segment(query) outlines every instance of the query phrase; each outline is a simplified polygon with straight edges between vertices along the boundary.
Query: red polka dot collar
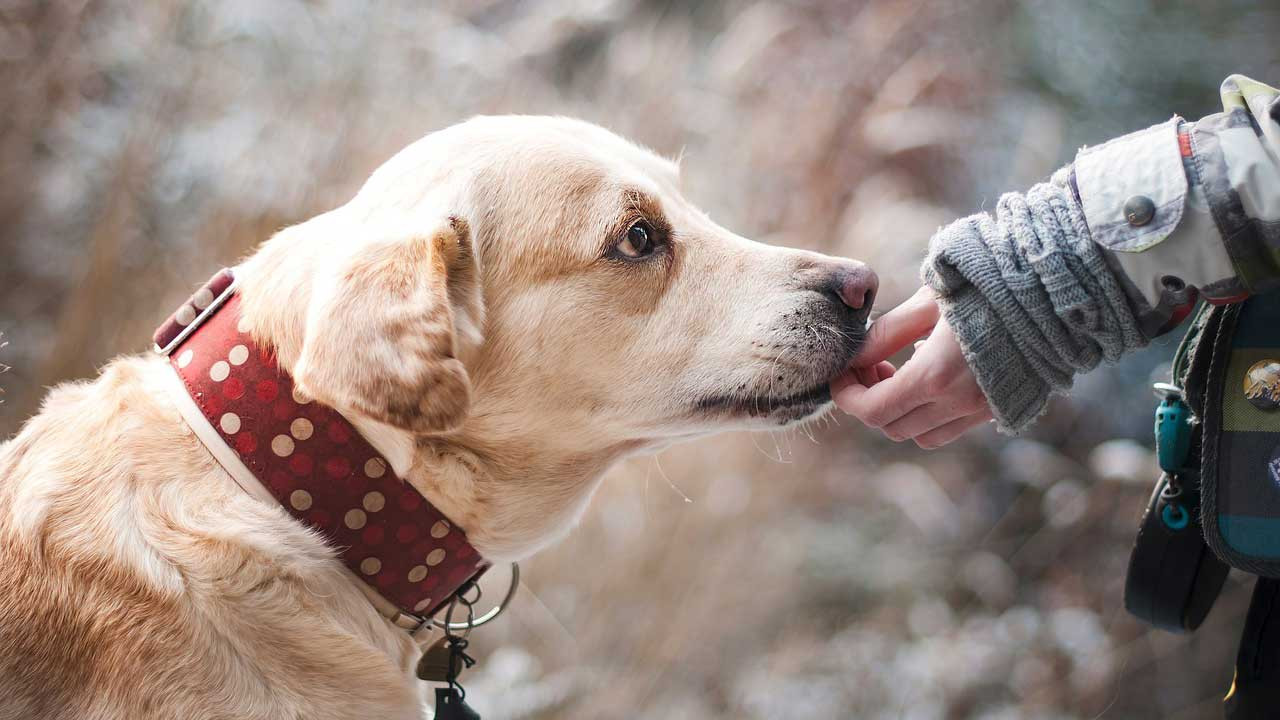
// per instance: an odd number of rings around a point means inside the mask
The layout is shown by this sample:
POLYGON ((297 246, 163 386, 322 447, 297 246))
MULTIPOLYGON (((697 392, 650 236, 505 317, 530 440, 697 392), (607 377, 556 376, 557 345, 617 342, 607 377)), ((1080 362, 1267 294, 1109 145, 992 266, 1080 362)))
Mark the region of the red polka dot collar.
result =
POLYGON ((293 517, 321 534, 346 566, 371 589, 370 597, 384 614, 400 626, 414 631, 447 603, 461 586, 485 571, 489 565, 467 541, 464 533, 391 469, 390 465, 339 412, 297 394, 290 376, 278 366, 273 352, 254 343, 241 316, 232 271, 225 268, 195 293, 155 333, 156 350, 168 357, 185 392, 176 394, 187 422, 228 472, 248 493, 283 506, 293 517))

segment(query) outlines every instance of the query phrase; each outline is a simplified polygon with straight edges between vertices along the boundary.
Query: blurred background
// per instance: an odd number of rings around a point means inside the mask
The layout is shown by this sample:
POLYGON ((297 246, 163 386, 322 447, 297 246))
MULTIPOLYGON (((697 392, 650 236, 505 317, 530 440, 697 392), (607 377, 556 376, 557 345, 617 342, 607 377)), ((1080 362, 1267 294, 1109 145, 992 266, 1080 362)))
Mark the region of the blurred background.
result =
MULTIPOLYGON (((423 134, 479 113, 567 113, 600 123, 668 155, 684 154, 686 193, 723 224, 751 238, 861 258, 879 269, 885 308, 912 292, 926 240, 938 226, 1038 180, 1072 158, 1077 148, 1181 114, 1193 119, 1218 109, 1218 83, 1233 71, 1280 83, 1280 8, 1261 0, 1190 0, 1113 2, 881 0, 743 3, 600 0, 345 3, 341 2, 0 0, 0 339, 1 437, 15 432, 51 383, 90 375, 113 355, 146 350, 152 328, 199 283, 280 228, 344 202, 382 160, 423 134)), ((1027 437, 1010 440, 987 430, 937 453, 895 445, 841 417, 778 435, 728 435, 619 465, 569 539, 526 564, 527 588, 511 615, 476 638, 481 664, 467 676, 470 699, 486 718, 1217 718, 1251 585, 1234 575, 1205 626, 1189 637, 1147 630, 1121 610, 1123 569, 1152 481, 1150 379, 1159 376, 1175 342, 1169 338, 1125 362, 1091 374, 1027 437)))

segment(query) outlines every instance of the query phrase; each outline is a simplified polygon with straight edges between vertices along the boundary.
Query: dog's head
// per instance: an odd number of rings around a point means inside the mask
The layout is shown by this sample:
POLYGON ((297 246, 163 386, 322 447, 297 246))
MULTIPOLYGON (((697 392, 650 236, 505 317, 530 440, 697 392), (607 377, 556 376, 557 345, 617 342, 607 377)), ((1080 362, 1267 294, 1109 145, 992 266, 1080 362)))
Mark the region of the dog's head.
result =
POLYGON ((538 466, 532 454, 574 463, 586 457, 606 458, 723 428, 775 428, 813 415, 828 405, 828 382, 847 365, 861 341, 876 287, 876 276, 861 263, 753 242, 719 227, 681 195, 678 166, 595 126, 566 118, 485 116, 439 131, 408 147, 379 169, 348 205, 279 234, 250 262, 260 284, 278 288, 247 300, 258 333, 275 344, 303 391, 343 411, 426 437, 447 438, 483 455, 525 455, 511 461, 538 466))

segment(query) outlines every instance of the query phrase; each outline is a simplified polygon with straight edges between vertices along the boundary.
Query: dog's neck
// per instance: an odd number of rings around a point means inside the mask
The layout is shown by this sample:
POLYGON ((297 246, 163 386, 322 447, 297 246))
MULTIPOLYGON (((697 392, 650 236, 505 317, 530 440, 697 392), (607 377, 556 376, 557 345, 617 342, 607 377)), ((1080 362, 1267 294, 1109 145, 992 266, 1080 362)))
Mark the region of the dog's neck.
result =
POLYGON ((467 531, 469 541, 487 558, 495 562, 518 561, 557 541, 576 524, 605 471, 615 462, 635 449, 635 443, 619 443, 600 449, 563 448, 557 451, 534 437, 507 436, 501 448, 488 447, 475 438, 488 436, 480 419, 447 436, 418 436, 368 419, 352 418, 352 424, 392 465, 398 475, 411 484, 433 504, 467 531))
MULTIPOLYGON (((455 432, 422 436, 348 411, 343 413, 356 429, 390 463, 395 472, 468 533, 468 539, 484 557, 496 563, 519 560, 551 544, 570 530, 576 523, 605 470, 622 457, 638 449, 636 442, 585 443, 583 434, 566 432, 548 433, 510 421, 500 412, 489 412, 482 390, 474 402, 472 415, 455 432)), ((274 350, 282 368, 291 369, 300 357, 317 253, 298 251, 274 239, 236 269, 243 310, 256 341, 274 350)))
POLYGON ((172 371, 171 399, 193 433, 243 491, 265 502, 276 503, 326 541, 351 573, 362 580, 370 598, 388 620, 409 631, 421 630, 423 620, 490 565, 465 537, 463 528, 420 493, 405 488, 403 478, 388 469, 391 463, 339 410, 314 400, 279 364, 273 350, 253 338, 236 289, 234 271, 223 269, 202 286, 159 327, 154 336, 156 350, 167 358, 172 371))

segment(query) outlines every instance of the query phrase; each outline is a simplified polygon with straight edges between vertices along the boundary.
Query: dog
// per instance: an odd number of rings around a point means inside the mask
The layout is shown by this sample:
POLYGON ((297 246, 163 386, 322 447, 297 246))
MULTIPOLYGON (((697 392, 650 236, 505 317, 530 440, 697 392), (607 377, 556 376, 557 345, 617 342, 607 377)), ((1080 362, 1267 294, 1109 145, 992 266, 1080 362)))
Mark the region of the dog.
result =
MULTIPOLYGON (((249 330, 305 395, 342 414, 406 483, 454 523, 484 558, 495 563, 522 559, 553 543, 576 523, 607 467, 624 457, 726 429, 772 429, 813 417, 829 408, 829 385, 859 349, 876 289, 876 275, 862 263, 750 241, 723 229, 681 196, 679 166, 594 125, 562 117, 478 117, 424 137, 378 168, 348 204, 276 233, 236 268, 237 294, 249 330)), ((425 685, 413 675, 420 645, 378 612, 322 539, 279 507, 245 493, 190 428, 169 394, 171 370, 164 358, 135 356, 114 360, 94 380, 59 385, 17 435, 0 447, 0 718, 423 718, 425 685)))

